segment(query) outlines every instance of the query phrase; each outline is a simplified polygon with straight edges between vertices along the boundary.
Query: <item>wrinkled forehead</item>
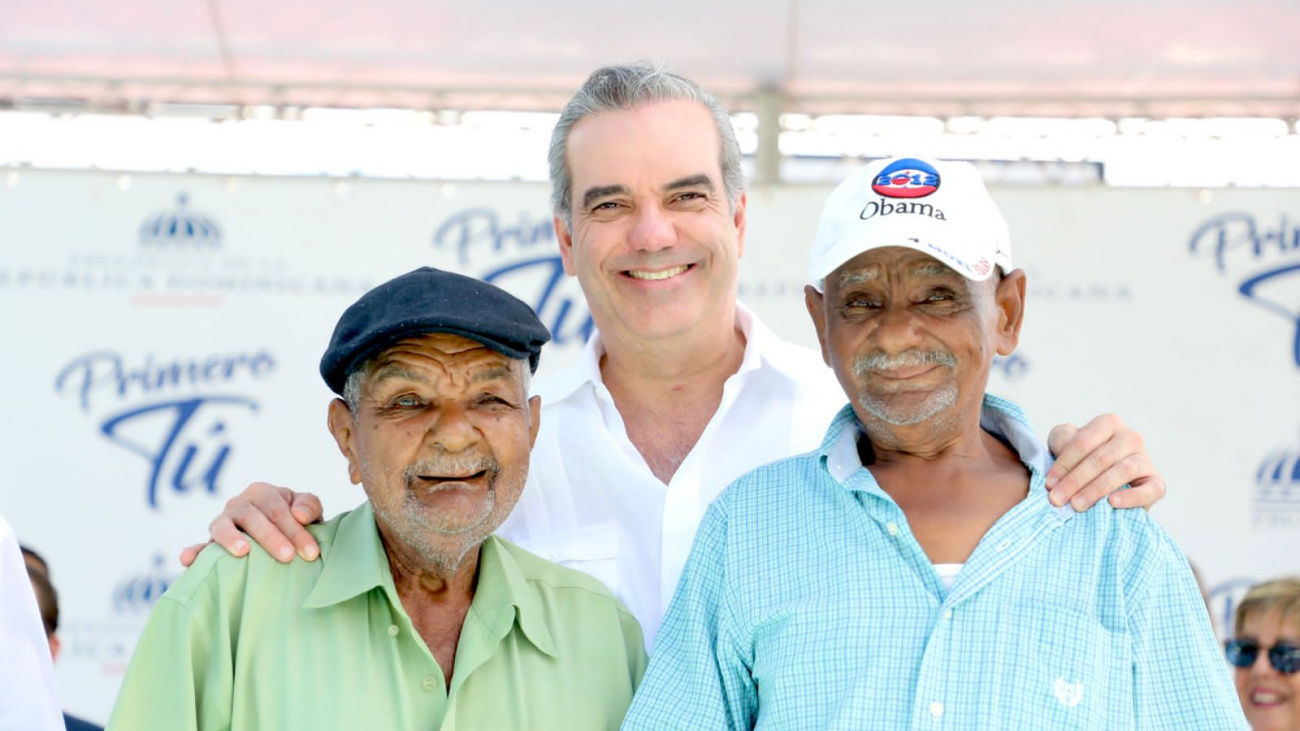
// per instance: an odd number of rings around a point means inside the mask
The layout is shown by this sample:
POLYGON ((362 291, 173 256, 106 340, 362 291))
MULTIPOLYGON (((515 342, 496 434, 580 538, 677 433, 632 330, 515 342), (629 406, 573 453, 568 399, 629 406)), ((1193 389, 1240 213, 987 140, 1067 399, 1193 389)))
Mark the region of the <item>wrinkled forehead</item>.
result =
POLYGON ((510 357, 480 342, 460 335, 448 333, 430 333, 404 339, 380 352, 374 359, 369 374, 372 383, 393 376, 423 380, 438 380, 443 378, 498 379, 523 381, 527 368, 527 361, 510 357))
POLYGON ((950 280, 955 283, 963 283, 967 281, 965 277, 939 260, 925 253, 903 247, 882 247, 862 253, 845 263, 827 277, 827 283, 843 287, 864 283, 905 280, 950 280))

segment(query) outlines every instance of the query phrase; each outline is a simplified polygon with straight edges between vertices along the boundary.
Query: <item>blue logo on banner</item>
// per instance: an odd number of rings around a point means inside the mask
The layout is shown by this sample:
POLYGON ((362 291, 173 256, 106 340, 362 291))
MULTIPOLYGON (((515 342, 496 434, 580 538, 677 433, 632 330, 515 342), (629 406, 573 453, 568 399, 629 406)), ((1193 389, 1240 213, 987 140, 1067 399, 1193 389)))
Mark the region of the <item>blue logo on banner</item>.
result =
POLYGON ((487 208, 468 208, 449 216, 432 235, 435 248, 456 250, 460 267, 469 268, 471 251, 477 249, 490 251, 494 258, 494 266, 483 271, 467 272, 514 293, 530 304, 550 331, 554 345, 584 344, 595 328, 583 298, 562 291, 566 279, 562 260, 558 252, 551 219, 534 220, 521 213, 517 224, 511 225, 502 222, 495 211, 487 208), (530 297, 527 288, 532 287, 534 292, 530 297))
POLYGON ((1230 637, 1233 632, 1234 617, 1237 606, 1248 590, 1258 582, 1254 579, 1244 578, 1233 578, 1207 589, 1209 600, 1211 615, 1214 619, 1220 634, 1225 637, 1230 637))
POLYGON ((1264 459, 1257 472, 1252 499, 1256 526, 1287 529, 1300 526, 1300 448, 1275 451, 1264 459))
POLYGON ((275 369, 275 360, 268 351, 156 363, 150 355, 137 367, 126 366, 121 355, 110 351, 95 351, 78 357, 64 367, 55 380, 56 393, 75 396, 83 413, 91 413, 92 396, 114 397, 116 402, 129 402, 127 407, 102 416, 100 431, 108 440, 144 458, 150 469, 145 488, 147 506, 158 510, 159 492, 218 494, 219 477, 234 447, 226 422, 232 414, 258 411, 257 401, 242 395, 216 394, 172 396, 170 392, 198 387, 226 386, 240 377, 263 378, 275 369))
POLYGON ((1291 225, 1286 216, 1282 216, 1274 229, 1261 224, 1251 214, 1235 212, 1212 217, 1197 228, 1190 238, 1190 250, 1195 255, 1211 255, 1218 271, 1223 274, 1244 264, 1252 269, 1238 284, 1238 292, 1249 302, 1286 319, 1295 329, 1291 349, 1294 362, 1300 368, 1300 226, 1291 225))
POLYGON ((112 592, 112 603, 115 611, 120 614, 147 614, 174 581, 176 577, 166 572, 166 560, 162 554, 155 554, 151 570, 125 577, 117 583, 112 592))
POLYGON ((215 250, 220 248, 222 241, 221 229, 217 222, 208 216, 190 209, 188 205, 188 195, 182 192, 178 197, 176 207, 172 210, 151 216, 141 227, 139 234, 140 244, 148 248, 187 250, 215 250))

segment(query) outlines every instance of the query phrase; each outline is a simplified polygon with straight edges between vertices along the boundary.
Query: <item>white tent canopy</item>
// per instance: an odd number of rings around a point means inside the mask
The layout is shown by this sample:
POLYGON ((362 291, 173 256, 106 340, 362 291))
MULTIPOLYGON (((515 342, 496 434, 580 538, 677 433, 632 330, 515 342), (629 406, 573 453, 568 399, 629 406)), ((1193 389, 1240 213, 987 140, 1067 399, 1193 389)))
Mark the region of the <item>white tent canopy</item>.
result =
POLYGON ((841 0, 766 0, 726 3, 666 0, 647 5, 576 0, 562 4, 509 0, 454 3, 413 0, 120 0, 8 0, 0 5, 0 106, 140 111, 155 103, 391 107, 426 109, 556 109, 591 69, 603 63, 640 58, 663 60, 721 94, 734 110, 752 109, 760 92, 773 90, 785 111, 939 115, 1134 116, 1300 116, 1300 3, 1290 0, 1007 0, 888 3, 841 0))

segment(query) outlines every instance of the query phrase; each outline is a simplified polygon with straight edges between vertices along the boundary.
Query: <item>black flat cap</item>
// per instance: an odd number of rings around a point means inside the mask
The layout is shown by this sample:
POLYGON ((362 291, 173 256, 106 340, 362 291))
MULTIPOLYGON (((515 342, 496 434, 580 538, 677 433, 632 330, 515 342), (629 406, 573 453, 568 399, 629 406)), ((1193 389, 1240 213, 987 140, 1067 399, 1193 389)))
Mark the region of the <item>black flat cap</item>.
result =
POLYGON ((360 363, 403 339, 429 333, 451 333, 477 341, 511 358, 528 360, 532 371, 536 371, 542 346, 551 336, 530 306, 498 287, 477 279, 428 267, 422 267, 371 289, 343 313, 320 363, 320 373, 329 387, 341 396, 349 372, 360 363))

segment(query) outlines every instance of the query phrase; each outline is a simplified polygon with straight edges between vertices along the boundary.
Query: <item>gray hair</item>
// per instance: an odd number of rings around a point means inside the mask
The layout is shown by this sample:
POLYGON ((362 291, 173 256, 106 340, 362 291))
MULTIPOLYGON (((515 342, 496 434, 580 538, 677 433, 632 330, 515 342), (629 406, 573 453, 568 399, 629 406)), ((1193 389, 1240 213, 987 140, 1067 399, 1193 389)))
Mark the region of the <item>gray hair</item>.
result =
MULTIPOLYGON (((347 375, 341 397, 347 405, 355 421, 360 403, 363 382, 373 369, 379 356, 374 356, 352 367, 347 375)), ((525 397, 530 394, 532 372, 526 360, 518 359, 523 365, 523 385, 525 397)))
POLYGON ((730 206, 734 210, 744 189, 740 150, 729 115, 716 97, 693 81, 668 70, 661 64, 637 63, 605 66, 595 70, 563 109, 553 131, 548 156, 554 213, 564 220, 566 228, 571 228, 572 179, 566 155, 567 139, 572 126, 586 116, 603 112, 632 110, 649 104, 670 101, 687 101, 702 104, 712 116, 720 141, 720 167, 730 206))

